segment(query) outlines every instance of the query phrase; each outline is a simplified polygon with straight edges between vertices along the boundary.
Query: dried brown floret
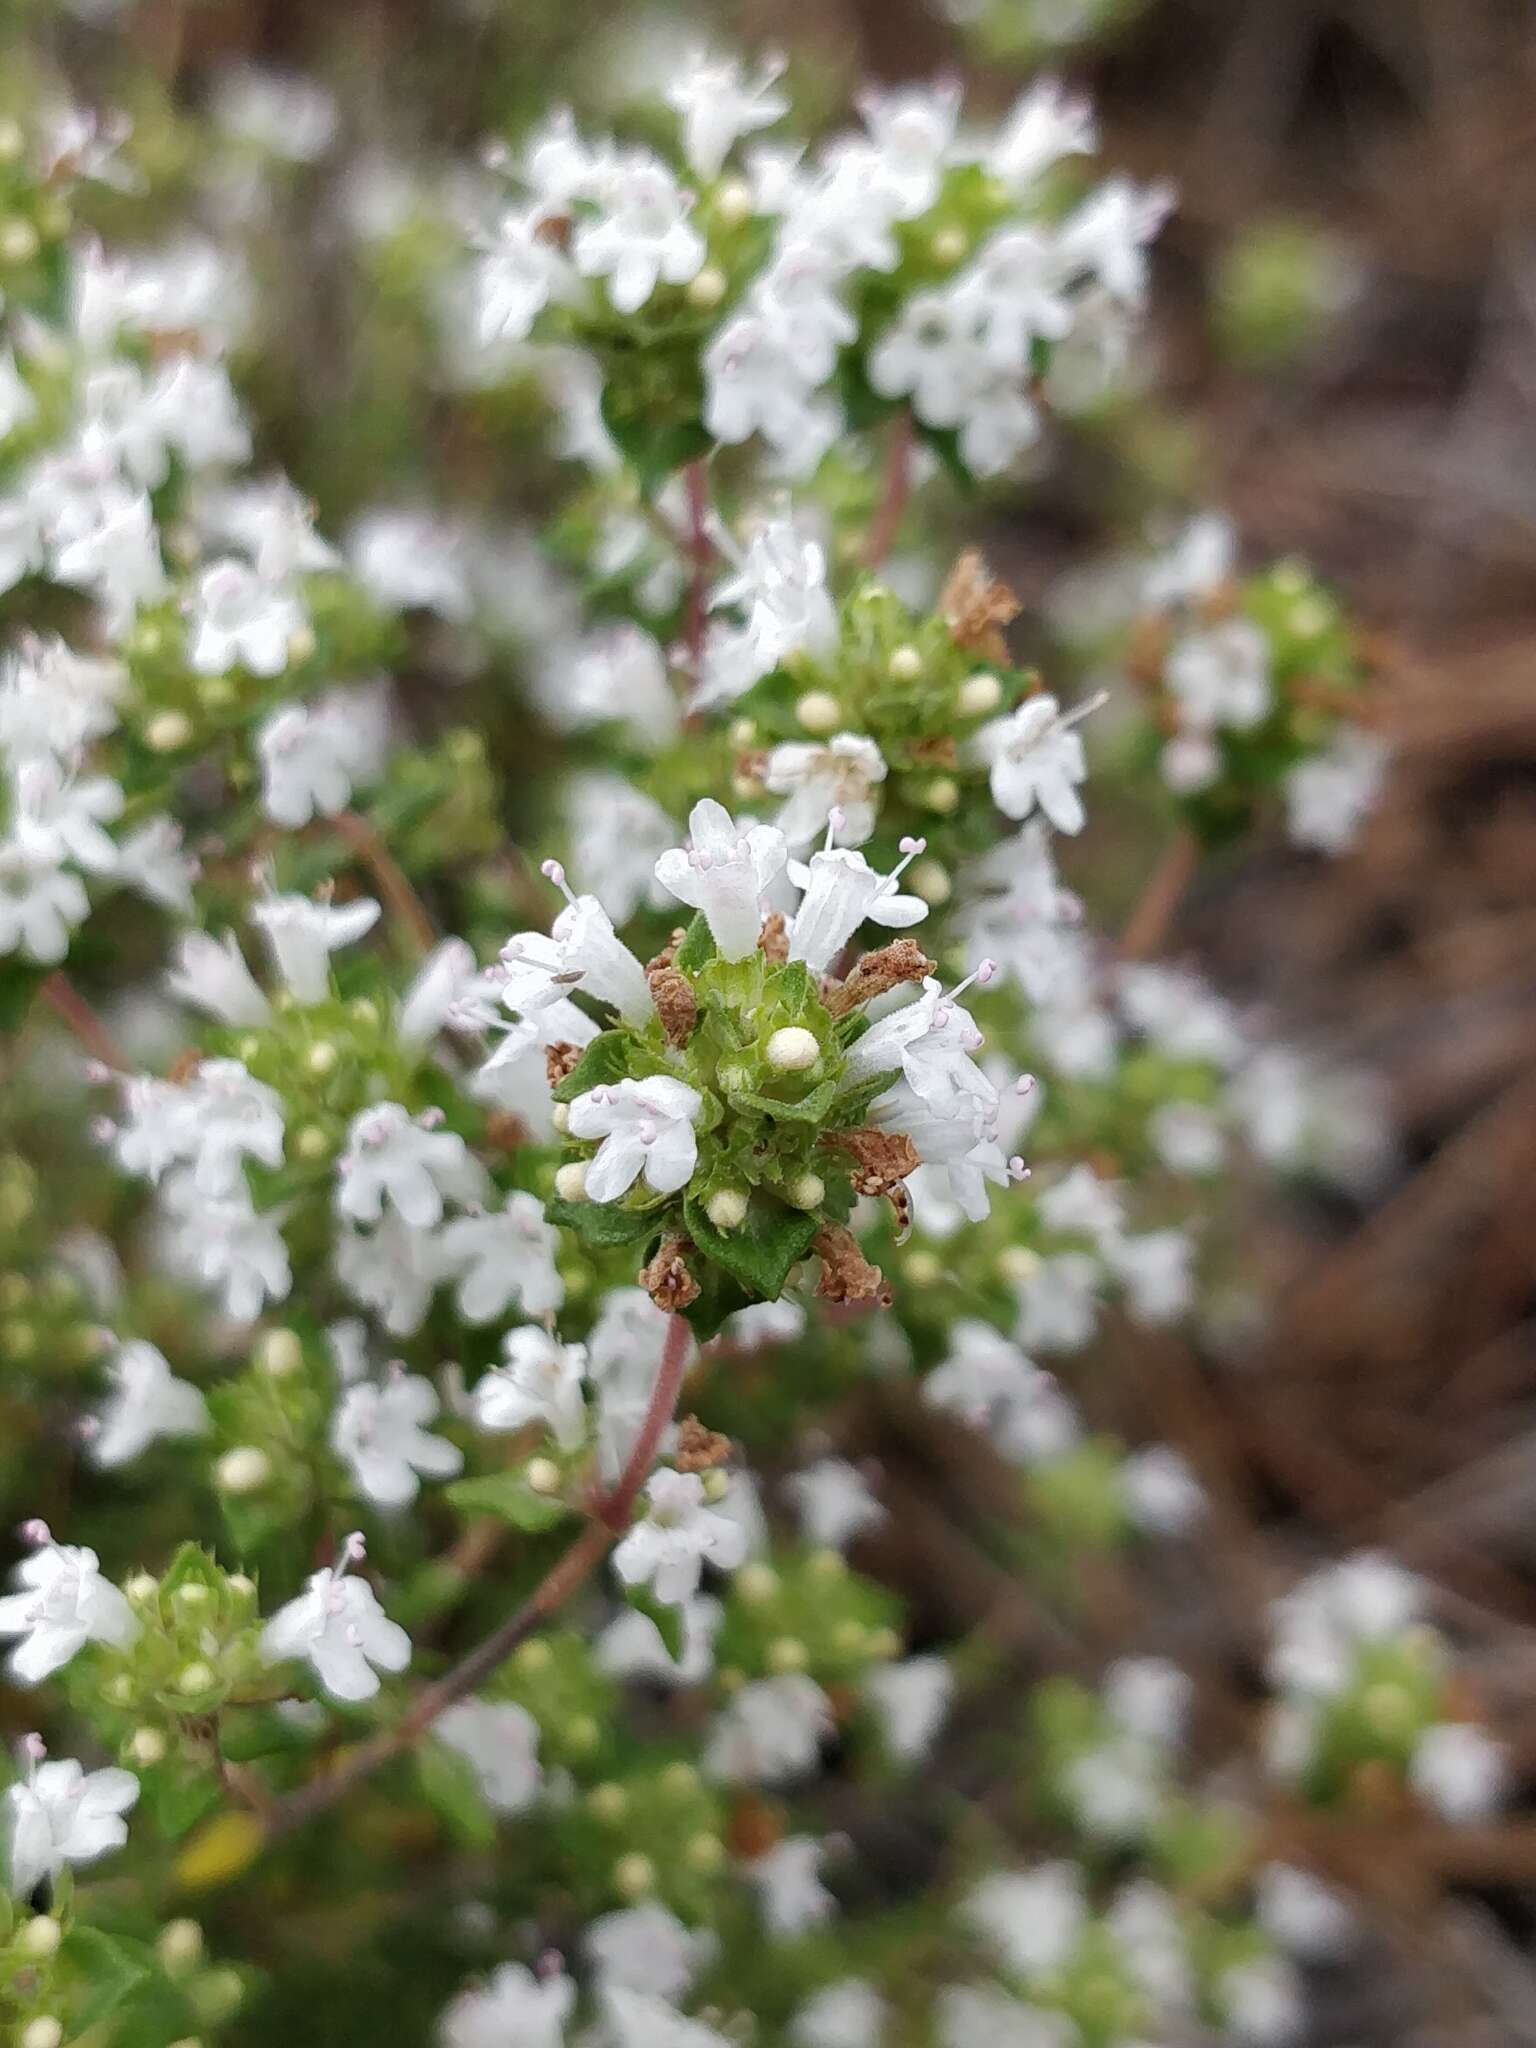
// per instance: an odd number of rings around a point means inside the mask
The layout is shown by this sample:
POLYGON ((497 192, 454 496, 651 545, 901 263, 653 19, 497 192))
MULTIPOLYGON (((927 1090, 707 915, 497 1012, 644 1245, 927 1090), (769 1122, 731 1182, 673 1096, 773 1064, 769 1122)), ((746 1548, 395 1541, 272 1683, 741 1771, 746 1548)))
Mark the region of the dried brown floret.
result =
POLYGON ((871 1302, 887 1306, 892 1297, 881 1270, 866 1259, 851 1232, 842 1225, 825 1223, 812 1240, 812 1249, 822 1261, 822 1272, 815 1290, 817 1295, 837 1304, 871 1302))
POLYGON ((691 1413, 680 1422, 674 1461, 679 1470, 697 1472, 715 1469, 727 1463, 732 1453, 732 1444, 730 1438, 707 1428, 691 1413))
POLYGON ((668 1042, 676 1047, 686 1045, 696 1025, 698 1012, 697 998, 689 979, 673 965, 652 965, 647 971, 647 981, 668 1042))
POLYGON ((657 969, 673 966, 676 953, 686 937, 686 927, 674 927, 667 943, 646 965, 647 974, 657 969))
POLYGON ((558 1086, 574 1070, 582 1055, 582 1048, 574 1043, 563 1041, 556 1041, 545 1047, 546 1074, 548 1085, 552 1088, 558 1086))
POLYGON ((764 921, 757 945, 769 961, 777 965, 787 962, 789 945, 787 921, 783 912, 770 912, 764 921))
POLYGON ((953 769, 959 765, 959 750, 952 735, 942 734, 919 739, 911 743, 907 751, 914 763, 927 767, 953 769))
POLYGON ((835 1017, 843 1015, 862 1004, 906 982, 923 979, 934 971, 935 964, 912 939, 902 938, 861 957, 843 981, 823 984, 822 999, 827 1011, 835 1017))
POLYGON ((498 1110, 490 1112, 486 1120, 483 1141, 487 1148, 504 1152, 513 1152, 529 1142, 531 1134, 525 1122, 511 1111, 498 1110))
POLYGON ((1006 666, 1010 655, 1001 630, 1017 616, 1022 606, 1012 589, 991 574, 979 549, 965 550, 957 560, 940 594, 940 611, 957 646, 983 654, 986 659, 1006 666))
POLYGON ((691 1241, 683 1237, 663 1241, 652 1259, 640 1269, 637 1278, 658 1307, 670 1313, 676 1313, 697 1299, 701 1288, 686 1264, 685 1254, 693 1249, 691 1241))
POLYGON ((901 1183, 922 1162, 910 1138, 903 1133, 883 1131, 870 1125, 828 1134, 823 1141, 850 1154, 854 1161, 853 1188, 859 1195, 882 1196, 901 1183))

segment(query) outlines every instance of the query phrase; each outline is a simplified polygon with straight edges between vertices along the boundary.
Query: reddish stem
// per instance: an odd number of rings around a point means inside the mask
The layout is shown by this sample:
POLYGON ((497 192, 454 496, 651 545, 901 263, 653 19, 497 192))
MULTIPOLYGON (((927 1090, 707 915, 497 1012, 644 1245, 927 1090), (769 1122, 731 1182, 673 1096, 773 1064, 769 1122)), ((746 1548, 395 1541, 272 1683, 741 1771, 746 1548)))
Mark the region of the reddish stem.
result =
POLYGON ((692 570, 688 593, 686 633, 689 662, 695 687, 702 681, 704 648, 707 622, 707 584, 714 551, 708 535, 709 500, 707 466, 701 457, 688 464, 684 472, 688 509, 688 549, 692 570))
POLYGON ((356 857, 368 870, 383 899, 420 954, 428 953, 436 943, 436 933, 430 916, 405 873, 372 823, 359 813, 348 810, 335 817, 333 825, 356 857))
POLYGON ((288 1834, 336 1804, 376 1770, 411 1747, 449 1707, 463 1699, 496 1670, 516 1648, 580 1589, 623 1532, 639 1493, 649 1475, 661 1440, 673 1417, 686 1368, 690 1331, 684 1319, 675 1315, 670 1318, 661 1361, 640 1432, 616 1485, 595 1503, 591 1521, 522 1605, 439 1679, 424 1689, 398 1724, 354 1750, 338 1768, 277 1802, 262 1819, 265 1840, 288 1834))
POLYGON ((1152 870, 1121 935, 1118 950, 1121 957, 1130 960, 1145 958, 1160 948, 1198 864, 1198 847, 1192 833, 1180 828, 1152 870))
POLYGON ((66 1024, 95 1060, 119 1072, 128 1072, 128 1065, 103 1021, 62 970, 54 970, 42 983, 40 993, 43 1000, 66 1024))
POLYGON ((911 413, 903 408, 893 422, 887 453, 884 488, 867 536, 863 559, 866 568, 876 569, 885 561, 895 544, 910 496, 914 431, 911 413))

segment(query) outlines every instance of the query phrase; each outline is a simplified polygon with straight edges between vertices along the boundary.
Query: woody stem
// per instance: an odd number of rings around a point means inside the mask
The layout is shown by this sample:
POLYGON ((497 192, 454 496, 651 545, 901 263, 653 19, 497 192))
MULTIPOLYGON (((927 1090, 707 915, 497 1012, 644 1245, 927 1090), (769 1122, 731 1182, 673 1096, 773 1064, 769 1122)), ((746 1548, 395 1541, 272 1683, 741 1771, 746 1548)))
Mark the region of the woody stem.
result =
POLYGON ((424 1688, 399 1722, 353 1751, 335 1771, 311 1781, 261 1815, 263 1842, 269 1842, 290 1833, 337 1804, 378 1769, 413 1746, 446 1710, 469 1695, 528 1637, 555 1614, 583 1586, 622 1533, 676 1409, 687 1362, 689 1329, 683 1318, 674 1314, 669 1320, 662 1356, 640 1432, 615 1486, 593 1505, 592 1519, 526 1600, 443 1676, 424 1688))
POLYGON ((883 492, 868 532, 863 557, 864 565, 871 569, 878 568, 890 553, 898 537, 910 494, 914 433, 911 413, 904 408, 894 419, 888 446, 883 492))
POLYGON ((391 912, 408 933, 418 953, 430 952, 437 938, 431 918, 416 891, 373 824, 357 812, 348 810, 333 819, 334 826, 356 857, 367 869, 391 912))
POLYGON ((41 984, 40 997, 65 1023, 91 1055, 105 1066, 121 1072, 127 1071, 127 1063, 106 1025, 63 970, 54 970, 41 984))
POLYGON ((1193 835, 1183 827, 1174 836, 1151 871, 1121 935, 1118 948, 1121 958, 1132 960, 1145 958, 1158 950, 1165 939, 1181 901, 1198 865, 1198 847, 1193 835))

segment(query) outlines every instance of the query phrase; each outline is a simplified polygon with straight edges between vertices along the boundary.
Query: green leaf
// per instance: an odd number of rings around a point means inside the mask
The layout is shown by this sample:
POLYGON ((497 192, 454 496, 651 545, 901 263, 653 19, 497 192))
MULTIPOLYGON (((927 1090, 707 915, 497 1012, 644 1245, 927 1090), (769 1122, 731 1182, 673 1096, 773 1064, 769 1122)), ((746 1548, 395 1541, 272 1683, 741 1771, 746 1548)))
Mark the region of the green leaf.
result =
POLYGON ((681 1663, 684 1647, 684 1619, 681 1607, 665 1603, 657 1599, 648 1586, 628 1586, 625 1593, 627 1603, 652 1621, 657 1629, 668 1655, 674 1664, 681 1663))
POLYGON ((765 993, 767 998, 780 1004, 793 1015, 799 1017, 817 1000, 817 985, 805 963, 801 961, 789 961, 776 968, 768 978, 765 993))
POLYGON ((555 1198, 545 1204, 545 1213, 548 1221, 569 1229, 587 1243, 596 1246, 615 1246, 638 1242, 658 1232, 661 1212, 656 1206, 636 1211, 618 1203, 568 1202, 555 1198))
POLYGON ((716 1334, 729 1316, 750 1305, 755 1298, 731 1275, 707 1259, 694 1261, 694 1270, 701 1292, 682 1312, 699 1343, 704 1343, 716 1334))
POLYGON ((0 1032, 9 1033, 19 1030, 49 970, 45 968, 9 958, 0 970, 0 1032))
POLYGON ((855 1128, 866 1121, 869 1108, 878 1097, 902 1078, 900 1068, 879 1073, 849 1089, 835 1099, 826 1120, 829 1128, 840 1130, 855 1128))
POLYGON ((173 1842, 189 1832, 220 1799, 220 1787, 212 1767, 200 1767, 184 1759, 175 1758, 140 1775, 141 1803, 165 1838, 173 1842))
POLYGON ((446 1497, 452 1506, 464 1513, 490 1515, 526 1532, 537 1533, 551 1528, 570 1512, 563 1503, 531 1488, 522 1472, 508 1472, 459 1480, 446 1489, 446 1497))
POLYGON ((629 1051, 627 1038, 621 1031, 603 1031, 586 1047, 574 1068, 552 1091, 553 1100, 568 1103, 596 1086, 611 1084, 625 1078, 629 1072, 629 1051))
POLYGON ((737 1228, 726 1233, 713 1226, 702 1203, 690 1198, 684 1203, 688 1234, 706 1257, 722 1268, 754 1299, 774 1300, 782 1293, 788 1274, 796 1262, 806 1254, 817 1227, 816 1215, 795 1209, 760 1190, 751 1195, 746 1220, 737 1228))
POLYGON ((782 1098, 749 1090, 732 1091, 729 1098, 733 1106, 753 1110, 779 1121, 805 1122, 817 1124, 825 1122, 838 1088, 836 1080, 829 1078, 798 1098, 782 1098))
POLYGON ((459 1842, 471 1849, 487 1849, 495 1843, 496 1828, 476 1775, 468 1762, 437 1740, 421 1743, 416 1752, 416 1775, 421 1794, 459 1842))
POLYGON ((82 2035, 105 2019, 155 1973, 153 1952, 143 1944, 107 1934, 93 1927, 78 1924, 70 1929, 62 1953, 86 1986, 85 2000, 73 2015, 73 2036, 82 2035))
POLYGON ((716 956, 716 948, 712 933, 703 912, 694 915, 674 956, 674 963, 679 970, 690 975, 695 974, 716 956))

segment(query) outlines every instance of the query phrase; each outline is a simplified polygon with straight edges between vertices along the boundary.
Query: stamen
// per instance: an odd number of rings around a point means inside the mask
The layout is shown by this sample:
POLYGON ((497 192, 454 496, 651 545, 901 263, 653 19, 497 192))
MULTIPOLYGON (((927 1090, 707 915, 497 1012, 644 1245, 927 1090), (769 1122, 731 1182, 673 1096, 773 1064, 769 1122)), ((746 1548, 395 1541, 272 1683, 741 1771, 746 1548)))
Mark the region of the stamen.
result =
POLYGON ((823 852, 828 854, 833 850, 836 838, 846 823, 846 813, 840 805, 835 804, 829 809, 823 852))
POLYGON ((1079 723, 1109 702, 1111 693, 1107 690, 1101 690, 1092 697, 1062 716, 1056 721, 1058 729, 1065 730, 1079 723))
POLYGON ((362 1561, 366 1554, 366 1541, 361 1531, 353 1531, 344 1538, 337 1554, 337 1561, 333 1569, 336 1578, 343 1577, 350 1567, 362 1561))
POLYGON ((568 884, 565 871, 561 862, 551 859, 541 863, 541 873, 555 886, 559 889, 569 905, 575 907, 576 899, 568 884))
POLYGON ((998 973, 998 963, 989 957, 982 960, 974 971, 951 991, 948 1000, 955 1003, 971 985, 986 986, 998 973))
POLYGON ((926 850, 927 842, 925 838, 905 836, 898 842, 902 857, 882 884, 880 894, 894 889, 899 878, 914 859, 926 850))
POLYGON ((46 1522, 37 1517, 23 1522, 17 1532, 20 1540, 35 1548, 45 1547, 53 1541, 51 1532, 46 1522))

